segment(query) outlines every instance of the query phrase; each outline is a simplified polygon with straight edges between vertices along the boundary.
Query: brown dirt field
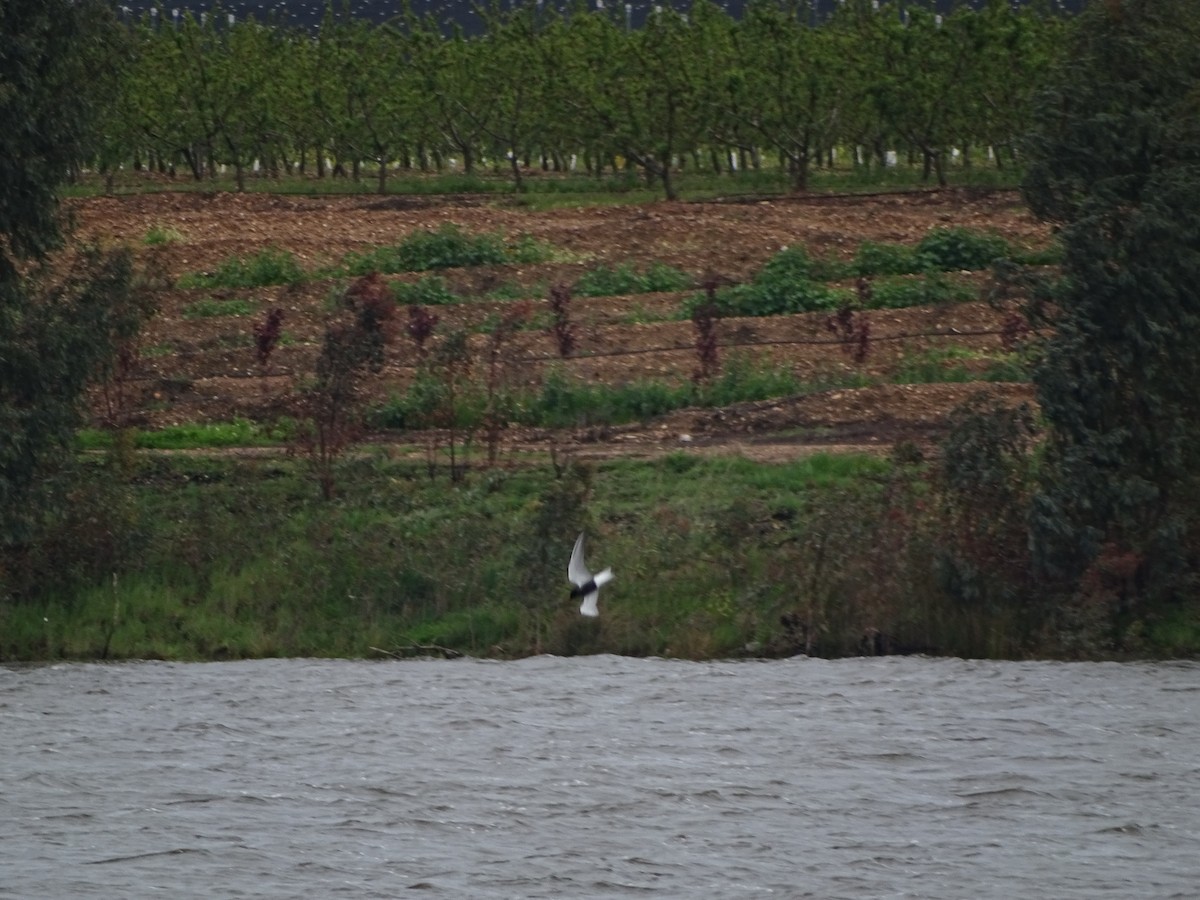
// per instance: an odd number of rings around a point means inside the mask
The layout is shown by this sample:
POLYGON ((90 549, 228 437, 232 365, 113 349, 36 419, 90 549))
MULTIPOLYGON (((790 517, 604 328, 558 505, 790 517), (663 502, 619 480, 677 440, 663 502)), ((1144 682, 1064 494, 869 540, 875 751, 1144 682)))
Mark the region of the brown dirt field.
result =
MULTIPOLYGON (((541 285, 571 281, 596 264, 665 262, 697 278, 748 279, 778 250, 800 242, 813 254, 850 258, 863 240, 915 243, 932 227, 960 226, 997 232, 1017 247, 1039 248, 1049 240, 1048 229, 1030 216, 1013 192, 934 191, 864 196, 809 196, 722 202, 673 202, 533 211, 489 197, 344 197, 171 193, 70 201, 77 235, 106 244, 124 242, 173 280, 186 273, 212 271, 220 262, 275 246, 292 252, 307 270, 336 263, 347 253, 397 243, 413 231, 452 222, 468 233, 527 234, 560 250, 570 262, 439 272, 459 292, 483 294, 502 284, 541 285), (164 245, 148 247, 143 240, 152 228, 173 228, 182 238, 164 245)), ((128 387, 135 421, 147 427, 267 416, 285 404, 312 368, 338 284, 326 280, 250 291, 166 289, 142 343, 142 357, 128 387), (264 379, 254 358, 253 327, 272 306, 284 308, 287 342, 276 350, 264 379), (183 310, 199 299, 251 300, 255 315, 188 318, 183 310)), ((556 433, 513 429, 504 438, 508 450, 566 448, 579 456, 643 456, 683 449, 779 461, 831 447, 885 452, 901 440, 928 447, 944 429, 948 413, 972 393, 985 388, 1007 403, 1033 400, 1029 385, 970 382, 840 389, 717 410, 688 410, 634 425, 556 433)), ((829 330, 827 313, 719 321, 720 358, 736 354, 790 368, 804 381, 835 380, 853 372, 885 377, 918 353, 955 348, 983 355, 1002 352, 1001 328, 1007 312, 979 302, 869 312, 870 342, 866 358, 858 363, 829 330)), ((677 311, 683 293, 571 300, 578 349, 569 360, 557 360, 553 340, 545 331, 524 331, 513 343, 512 378, 537 384, 547 364, 579 377, 615 384, 646 378, 687 380, 697 366, 692 322, 658 320, 677 311)), ((404 385, 411 373, 416 351, 399 336, 371 390, 381 397, 404 385)), ((436 308, 440 327, 479 324, 504 303, 482 301, 436 308)), ((105 406, 98 394, 94 413, 102 418, 105 406)), ((477 334, 473 342, 481 353, 486 337, 477 334)), ((987 276, 971 276, 983 291, 987 276)), ((532 303, 545 316, 545 299, 532 303)))

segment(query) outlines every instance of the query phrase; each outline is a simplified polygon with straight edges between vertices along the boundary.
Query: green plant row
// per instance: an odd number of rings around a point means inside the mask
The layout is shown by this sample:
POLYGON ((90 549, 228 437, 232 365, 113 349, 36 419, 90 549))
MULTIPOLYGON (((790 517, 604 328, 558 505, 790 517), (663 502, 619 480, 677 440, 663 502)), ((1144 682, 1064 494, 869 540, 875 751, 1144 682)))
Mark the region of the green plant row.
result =
MULTIPOLYGON (((876 281, 874 306, 886 308, 967 299, 966 293, 935 277, 938 273, 981 269, 1004 257, 1030 264, 1056 261, 1052 251, 1035 256, 1016 254, 1000 236, 959 228, 934 228, 915 246, 864 241, 850 263, 828 258, 811 259, 802 246, 788 247, 772 257, 751 283, 720 291, 720 307, 728 315, 771 315, 835 307, 848 298, 847 292, 824 283, 854 277, 931 276, 924 282, 876 281)), ((311 277, 408 272, 515 263, 532 264, 553 259, 555 250, 526 236, 509 245, 497 234, 471 235, 450 223, 436 230, 415 232, 397 245, 348 256, 342 267, 306 276, 291 253, 270 247, 250 257, 225 260, 214 273, 191 273, 179 279, 179 287, 238 289, 292 283, 311 277)), ((677 269, 657 261, 641 272, 628 263, 598 266, 583 273, 573 287, 580 297, 680 291, 692 286, 692 278, 677 269)), ((427 276, 414 283, 393 284, 397 301, 403 304, 443 305, 461 301, 442 278, 427 276)), ((184 314, 195 317, 248 314, 243 300, 194 302, 184 314)), ((522 296, 520 289, 498 291, 502 299, 522 296)))
POLYGON ((309 274, 304 271, 292 253, 277 247, 269 247, 247 257, 232 257, 219 264, 215 271, 207 273, 188 273, 178 280, 179 288, 219 288, 238 289, 298 283, 309 279, 364 275, 373 272, 386 274, 502 264, 530 264, 553 259, 553 249, 525 235, 509 243, 497 234, 470 235, 455 225, 448 223, 434 230, 416 230, 396 245, 348 255, 341 265, 309 274))

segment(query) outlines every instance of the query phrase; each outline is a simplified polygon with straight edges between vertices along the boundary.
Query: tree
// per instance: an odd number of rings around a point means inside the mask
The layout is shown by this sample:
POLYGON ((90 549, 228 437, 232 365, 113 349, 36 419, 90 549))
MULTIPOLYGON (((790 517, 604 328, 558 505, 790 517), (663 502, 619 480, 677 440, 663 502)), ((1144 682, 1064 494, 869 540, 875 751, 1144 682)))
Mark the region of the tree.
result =
POLYGON ((67 446, 80 415, 82 393, 87 381, 111 355, 115 337, 111 302, 130 289, 131 273, 127 254, 84 254, 73 261, 66 276, 54 277, 44 265, 64 241, 56 190, 65 175, 88 158, 103 99, 113 93, 105 78, 117 76, 121 36, 108 4, 97 0, 8 0, 0 5, 0 120, 7 126, 0 130, 0 547, 20 539, 32 519, 31 498, 47 463, 67 446))
POLYGON ((65 0, 8 0, 0 5, 0 121, 5 124, 0 130, 0 279, 9 280, 15 275, 14 260, 43 258, 60 243, 56 190, 64 176, 88 156, 93 125, 101 111, 100 100, 111 93, 116 81, 119 35, 107 3, 96 0, 75 3, 65 0))
POLYGON ((1194 344, 1200 324, 1200 58, 1200 7, 1192 0, 1107 0, 1088 8, 1050 87, 1036 102, 1034 129, 1025 147, 1029 165, 1022 189, 1034 213, 1059 227, 1065 255, 1063 278, 1056 296, 1056 331, 1034 376, 1040 402, 1050 428, 1043 479, 1033 507, 1034 544, 1046 569, 1103 593, 1114 614, 1136 614, 1135 601, 1176 599, 1196 591, 1200 546, 1200 359, 1194 344))
POLYGON ((731 119, 742 124, 741 130, 757 142, 777 149, 786 161, 794 190, 806 191, 813 157, 832 143, 841 110, 841 86, 847 79, 838 76, 828 30, 810 28, 804 7, 784 7, 772 2, 757 2, 749 6, 738 34, 739 67, 731 76, 731 119))

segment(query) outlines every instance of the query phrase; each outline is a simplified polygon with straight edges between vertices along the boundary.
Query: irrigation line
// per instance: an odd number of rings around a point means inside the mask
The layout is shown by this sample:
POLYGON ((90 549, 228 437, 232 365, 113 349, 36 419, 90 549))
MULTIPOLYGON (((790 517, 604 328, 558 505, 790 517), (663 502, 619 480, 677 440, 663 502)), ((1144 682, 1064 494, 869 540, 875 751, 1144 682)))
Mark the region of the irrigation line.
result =
MULTIPOLYGON (((526 365, 560 361, 574 361, 677 352, 697 352, 694 344, 618 350, 571 355, 565 357, 555 354, 548 354, 512 359, 510 363, 526 365)), ((978 329, 969 330, 909 332, 886 335, 870 336, 869 343, 902 341, 917 338, 948 338, 1002 336, 1006 333, 1004 329, 978 329)), ((719 342, 719 348, 761 347, 798 345, 811 346, 835 346, 855 343, 838 338, 814 338, 810 339, 784 339, 745 341, 732 340, 719 342)), ((262 378, 261 373, 247 372, 218 376, 232 378, 262 378)), ((189 357, 201 356, 205 353, 227 353, 227 349, 226 350, 198 351, 185 355, 189 357)), ((404 363, 395 363, 396 368, 407 369, 419 368, 418 364, 404 363)), ((148 376, 127 379, 131 381, 160 380, 148 376)), ((277 370, 276 375, 296 374, 277 370)))
MULTIPOLYGON (((688 344, 583 354, 564 357, 556 355, 541 355, 514 360, 522 364, 561 360, 583 360, 599 358, 640 355, 664 352, 686 351, 695 352, 695 344, 688 344)), ((747 347, 792 345, 823 346, 850 344, 855 342, 836 338, 832 339, 787 339, 752 341, 720 341, 717 347, 747 347)), ((1006 332, 999 329, 966 331, 905 333, 870 337, 869 343, 904 340, 925 337, 966 337, 1002 335, 1006 332)))

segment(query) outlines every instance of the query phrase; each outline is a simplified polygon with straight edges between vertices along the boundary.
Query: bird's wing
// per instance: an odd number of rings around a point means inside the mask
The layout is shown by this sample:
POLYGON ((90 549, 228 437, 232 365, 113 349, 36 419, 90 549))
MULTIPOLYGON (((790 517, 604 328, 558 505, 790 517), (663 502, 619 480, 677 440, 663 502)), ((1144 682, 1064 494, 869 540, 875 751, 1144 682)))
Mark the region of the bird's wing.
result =
POLYGON ((570 582, 578 587, 587 583, 592 577, 585 564, 583 558, 584 533, 581 532, 574 546, 568 567, 568 577, 570 582))
POLYGON ((592 617, 599 616, 597 604, 598 600, 598 591, 592 591, 584 597, 580 607, 580 613, 585 616, 592 617))

